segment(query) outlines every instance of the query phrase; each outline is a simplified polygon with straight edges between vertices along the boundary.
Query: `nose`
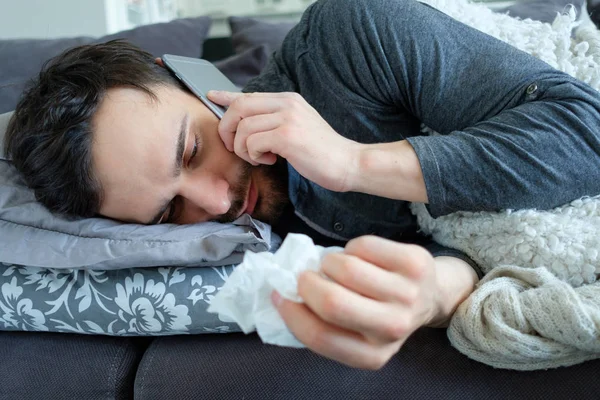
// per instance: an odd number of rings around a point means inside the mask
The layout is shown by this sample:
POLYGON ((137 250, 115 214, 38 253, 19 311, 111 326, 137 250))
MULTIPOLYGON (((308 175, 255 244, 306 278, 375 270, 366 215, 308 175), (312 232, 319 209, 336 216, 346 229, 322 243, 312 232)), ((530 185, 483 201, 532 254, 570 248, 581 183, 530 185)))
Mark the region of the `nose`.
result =
POLYGON ((185 208, 191 213, 198 214, 198 210, 208 214, 208 219, 225 214, 231 208, 231 201, 229 197, 229 183, 221 177, 214 176, 210 176, 199 180, 197 179, 187 182, 181 192, 181 196, 185 199, 187 204, 185 208))

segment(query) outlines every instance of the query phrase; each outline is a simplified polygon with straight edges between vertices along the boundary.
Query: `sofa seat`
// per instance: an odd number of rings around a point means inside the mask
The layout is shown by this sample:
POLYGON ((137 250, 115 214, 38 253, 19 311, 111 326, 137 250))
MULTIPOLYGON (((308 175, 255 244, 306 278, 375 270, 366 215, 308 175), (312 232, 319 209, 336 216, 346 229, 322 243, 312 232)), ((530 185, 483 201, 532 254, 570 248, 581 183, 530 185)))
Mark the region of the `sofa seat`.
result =
POLYGON ((140 364, 135 382, 135 399, 146 400, 171 399, 243 399, 247 400, 284 399, 378 399, 429 399, 485 400, 530 399, 597 399, 600 392, 600 383, 595 377, 600 367, 600 359, 567 368, 528 372, 495 369, 467 358, 450 346, 444 329, 420 329, 409 339, 402 350, 381 371, 369 371, 352 369, 305 350, 298 350, 262 344, 256 334, 245 336, 241 334, 165 337, 155 339, 146 352, 140 364))
POLYGON ((151 339, 82 335, 64 333, 0 332, 0 400, 55 400, 132 399, 135 378, 138 365, 151 339))

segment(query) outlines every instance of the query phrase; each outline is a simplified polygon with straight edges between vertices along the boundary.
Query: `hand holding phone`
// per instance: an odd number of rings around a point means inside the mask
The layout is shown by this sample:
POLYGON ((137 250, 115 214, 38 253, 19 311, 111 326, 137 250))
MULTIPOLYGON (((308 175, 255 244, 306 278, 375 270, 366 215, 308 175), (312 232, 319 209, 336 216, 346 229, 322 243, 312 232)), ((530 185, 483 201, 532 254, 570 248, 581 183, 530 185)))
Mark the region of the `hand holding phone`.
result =
POLYGON ((163 64, 193 93, 221 120, 226 111, 226 108, 210 101, 206 95, 209 90, 236 92, 241 91, 237 87, 210 62, 202 59, 165 54, 162 57, 163 64))

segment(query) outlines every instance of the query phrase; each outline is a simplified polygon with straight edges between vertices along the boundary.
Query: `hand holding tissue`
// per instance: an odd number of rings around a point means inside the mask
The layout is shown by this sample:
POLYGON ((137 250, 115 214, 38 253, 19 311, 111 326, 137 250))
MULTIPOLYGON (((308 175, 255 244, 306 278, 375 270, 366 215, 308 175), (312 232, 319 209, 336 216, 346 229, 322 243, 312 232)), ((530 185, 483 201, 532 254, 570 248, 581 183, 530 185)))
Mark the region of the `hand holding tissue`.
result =
POLYGON ((283 297, 295 302, 302 302, 297 293, 297 279, 300 273, 306 270, 318 271, 320 267, 320 261, 327 254, 333 252, 340 252, 344 248, 336 247, 327 248, 315 245, 308 236, 297 234, 289 234, 276 253, 263 252, 259 253, 246 252, 243 262, 232 273, 225 284, 211 302, 208 311, 212 313, 217 313, 222 320, 236 322, 245 334, 256 330, 261 339, 265 343, 293 347, 304 347, 291 333, 271 301, 271 292, 276 289, 283 297))
POLYGON ((354 367, 372 369, 379 369, 400 350, 407 338, 418 328, 425 325, 442 325, 449 319, 456 308, 473 289, 477 276, 468 263, 452 257, 434 257, 424 248, 374 236, 363 236, 349 241, 344 249, 316 247, 308 236, 289 234, 276 253, 246 253, 243 263, 238 266, 212 301, 208 311, 219 314, 220 319, 230 322, 237 322, 245 333, 256 330, 264 343, 295 347, 307 347, 316 353, 354 367), (284 300, 275 307, 270 295, 275 289, 284 300))

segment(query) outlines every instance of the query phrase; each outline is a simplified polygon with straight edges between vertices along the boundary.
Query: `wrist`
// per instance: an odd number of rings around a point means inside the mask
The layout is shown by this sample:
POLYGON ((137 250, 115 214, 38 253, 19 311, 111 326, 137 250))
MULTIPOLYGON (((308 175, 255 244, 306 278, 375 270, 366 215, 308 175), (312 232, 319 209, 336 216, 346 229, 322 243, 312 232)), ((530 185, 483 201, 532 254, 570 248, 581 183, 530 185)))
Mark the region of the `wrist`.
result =
POLYGON ((377 151, 375 144, 366 144, 358 143, 358 145, 353 148, 351 168, 349 172, 348 187, 348 191, 367 193, 366 191, 368 186, 368 178, 367 176, 373 168, 372 164, 373 164, 372 158, 377 151))
POLYGON ((361 185, 361 159, 366 147, 370 146, 370 145, 348 140, 349 144, 347 147, 345 152, 346 156, 342 159, 343 161, 341 167, 343 171, 343 183, 339 191, 342 192, 360 192, 359 188, 361 185))
POLYGON ((474 291, 476 285, 479 280, 477 274, 469 264, 462 260, 454 257, 444 256, 434 258, 434 263, 436 271, 436 287, 433 307, 430 319, 425 325, 429 327, 447 327, 454 313, 461 303, 468 298, 470 294, 474 291))
POLYGON ((357 147, 354 157, 354 166, 348 186, 349 190, 399 200, 415 202, 427 202, 427 195, 423 175, 417 155, 409 142, 404 140, 399 142, 371 144, 363 144, 357 147))

